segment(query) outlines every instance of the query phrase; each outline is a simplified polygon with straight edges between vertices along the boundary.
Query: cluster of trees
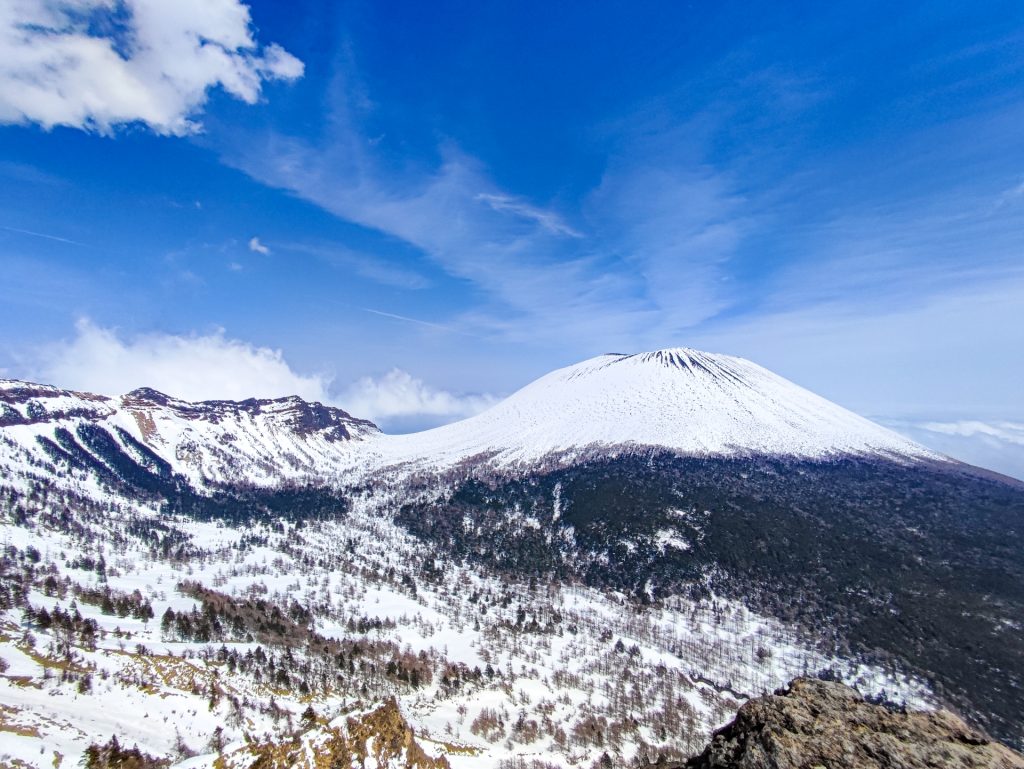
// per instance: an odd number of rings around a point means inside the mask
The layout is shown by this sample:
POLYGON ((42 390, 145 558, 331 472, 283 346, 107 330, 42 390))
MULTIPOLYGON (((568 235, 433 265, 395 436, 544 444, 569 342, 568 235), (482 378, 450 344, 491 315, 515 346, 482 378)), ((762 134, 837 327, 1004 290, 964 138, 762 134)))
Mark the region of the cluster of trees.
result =
MULTIPOLYGON (((72 431, 62 426, 55 427, 52 438, 40 434, 35 438, 49 462, 42 464, 24 451, 26 462, 47 474, 61 478, 84 476, 92 478, 111 491, 128 500, 159 504, 165 515, 183 515, 200 520, 220 520, 238 526, 257 521, 270 524, 281 519, 295 522, 332 519, 343 516, 348 508, 348 499, 331 488, 308 483, 286 482, 272 488, 263 488, 241 483, 226 483, 204 492, 194 489, 185 477, 175 474, 168 463, 122 428, 114 427, 116 435, 100 425, 82 422, 72 431)), ((222 458, 229 467, 233 458, 227 454, 222 458)))
POLYGON ((494 680, 497 674, 493 667, 489 665, 483 670, 478 666, 470 668, 463 662, 447 662, 443 664, 439 679, 440 690, 441 696, 452 696, 461 691, 467 685, 473 684, 477 685, 494 680))
POLYGON ((166 769, 171 763, 169 759, 153 757, 140 751, 136 745, 129 748, 122 747, 117 737, 113 735, 105 744, 92 744, 87 747, 83 759, 84 769, 166 769))
MULTIPOLYGON (((197 583, 182 583, 181 590, 200 603, 195 610, 167 612, 161 622, 165 639, 205 643, 209 649, 188 651, 234 675, 246 675, 281 695, 346 694, 372 701, 396 692, 413 692, 435 682, 434 698, 458 698, 478 687, 494 687, 506 693, 512 714, 504 713, 500 739, 533 746, 545 741, 566 753, 595 747, 621 759, 628 747, 639 743, 638 723, 652 728, 659 752, 679 756, 692 733, 695 746, 704 740, 698 723, 686 712, 682 689, 694 686, 675 670, 654 670, 644 662, 633 639, 718 668, 747 664, 755 649, 730 649, 728 640, 705 641, 688 649, 628 603, 612 614, 563 607, 566 586, 536 575, 528 579, 496 579, 490 569, 456 570, 446 555, 433 548, 407 549, 393 541, 396 531, 362 518, 339 527, 281 522, 249 525, 244 536, 210 551, 192 548, 182 568, 221 565, 213 586, 238 576, 301 574, 306 589, 290 588, 274 594, 254 583, 244 596, 228 596, 197 583), (408 653, 386 638, 407 625, 426 638, 448 627, 472 627, 482 633, 483 670, 447 660, 440 652, 408 653), (440 610, 445 620, 398 616, 372 617, 362 613, 368 586, 385 586, 440 610), (580 708, 544 701, 532 704, 513 689, 519 675, 578 692, 600 705, 580 708), (572 637, 551 678, 527 666, 550 664, 552 644, 562 637, 572 637), (344 639, 326 639, 315 632, 314 617, 333 620, 345 631, 344 639), (262 561, 247 557, 254 547, 269 547, 275 556, 262 561), (345 574, 343 591, 328 577, 345 574), (237 649, 232 642, 257 643, 257 648, 237 649), (351 601, 348 608, 333 601, 343 597, 351 601)), ((123 538, 129 549, 148 546, 147 518, 118 511, 101 519, 84 518, 91 531, 105 525, 111 533, 105 540, 123 538)), ((115 567, 84 546, 66 565, 105 575, 115 567)), ((32 568, 50 593, 74 594, 76 586, 38 563, 32 568)), ((258 697, 247 703, 244 699, 225 712, 255 712, 268 705, 258 697)), ((170 529, 157 534, 172 540, 183 521, 173 517, 154 520, 170 529)), ((198 693, 213 702, 231 701, 231 694, 213 686, 198 693)), ((729 615, 696 616, 692 622, 730 625, 729 615)), ((141 670, 127 685, 146 685, 149 674, 141 670)), ((102 601, 106 584, 89 595, 102 601)))
MULTIPOLYGON (((435 684, 435 698, 457 697, 476 686, 501 688, 510 704, 472 722, 476 731, 524 745, 550 739, 556 749, 584 746, 621 760, 627 745, 673 756, 704 743, 703 725, 723 714, 732 697, 752 694, 793 666, 790 638, 758 637, 737 641, 742 618, 704 598, 715 594, 742 598, 757 608, 819 632, 829 626, 864 650, 899 624, 909 652, 886 640, 892 656, 929 655, 955 635, 972 644, 969 616, 987 622, 1018 603, 1000 574, 1017 575, 1016 530, 1008 526, 1007 546, 973 538, 971 526, 1000 518, 992 509, 1008 498, 981 488, 977 500, 928 485, 907 490, 896 476, 841 463, 798 467, 647 456, 552 470, 527 480, 465 475, 443 479, 444 494, 398 495, 397 520, 420 538, 416 547, 398 543, 391 523, 319 524, 345 508, 334 492, 293 486, 271 492, 227 486, 208 497, 168 490, 162 517, 143 514, 129 504, 96 501, 41 483, 26 492, 0 488, 1 513, 28 526, 43 526, 67 533, 80 546, 66 566, 105 576, 130 567, 109 554, 114 547, 185 568, 219 564, 213 586, 229 584, 230 575, 294 574, 296 585, 276 594, 256 584, 246 597, 225 595, 193 582, 180 589, 200 603, 195 610, 166 612, 160 621, 164 639, 209 644, 209 661, 289 694, 342 693, 373 700, 435 684), (916 591, 934 569, 918 561, 932 558, 967 565, 968 582, 989 569, 995 615, 964 614, 946 628, 922 615, 938 598, 932 587, 911 600, 896 578, 902 572, 916 591), (428 638, 442 628, 479 630, 483 670, 451 662, 439 651, 411 653, 391 640, 406 625, 428 638), (381 584, 440 611, 444 619, 366 616, 364 590, 381 584), (211 551, 189 539, 183 515, 240 526, 241 536, 211 551), (621 610, 601 613, 559 602, 576 582, 605 589, 621 610), (531 702, 513 689, 519 675, 575 694, 573 700, 531 702), (709 635, 676 632, 655 620, 661 608, 694 613, 672 619, 677 628, 713 627, 709 635), (330 639, 315 631, 314 617, 338 622, 345 637, 330 639), (891 564, 865 554, 893 527, 901 533, 882 548, 891 564), (674 666, 645 661, 641 647, 676 656, 674 666), (948 520, 958 505, 971 512, 988 505, 971 524, 948 520), (673 531, 689 548, 666 546, 661 531, 673 531), (706 698, 697 710, 688 699, 699 685, 706 698), (246 558, 257 547, 275 551, 265 560, 246 558), (958 542, 964 552, 951 556, 949 541, 958 542), (345 574, 345 596, 333 585, 345 574), (459 567, 473 563, 472 580, 459 567), (645 749, 641 733, 658 743, 645 749), (552 673, 553 648, 562 650, 552 673), (240 651, 233 642, 258 644, 240 651), (96 541, 109 548, 105 562, 96 541)), ((92 588, 85 593, 41 563, 37 550, 0 554, 0 604, 23 605, 29 584, 63 598, 69 593, 110 613, 147 619, 153 607, 142 595, 92 588)), ((949 580, 952 571, 939 578, 957 611, 984 606, 949 580)), ((83 451, 98 458, 111 446, 102 435, 68 434, 83 451)), ((164 472, 129 446, 138 467, 172 485, 164 472)), ((1019 664, 1007 658, 1003 664, 1011 680, 1019 664)), ((976 660, 951 661, 952 667, 978 666, 976 660)), ((1009 654, 1020 640, 1001 640, 1009 654)), ((108 469, 122 460, 105 457, 108 469)))
POLYGON ((0 556, 0 610, 24 607, 28 605, 28 592, 35 579, 36 565, 39 561, 39 552, 30 546, 25 552, 12 545, 7 545, 0 556))
MULTIPOLYGON (((180 592, 201 602, 201 606, 186 612, 176 612, 168 607, 161 619, 161 628, 166 639, 201 643, 222 642, 259 642, 261 646, 241 654, 222 645, 220 659, 230 670, 249 674, 258 681, 301 693, 339 691, 381 697, 403 689, 416 689, 432 682, 435 668, 444 668, 448 687, 456 687, 472 677, 461 668, 425 651, 415 654, 403 650, 393 641, 361 637, 327 638, 314 630, 312 614, 295 600, 285 609, 263 598, 245 599, 229 596, 193 582, 179 584, 180 592)), ((372 630, 373 622, 362 622, 364 628, 372 630)))
POLYGON ((98 501, 82 491, 42 480, 31 482, 28 492, 9 486, 0 486, 0 515, 5 515, 16 525, 29 527, 38 526, 50 531, 67 535, 82 551, 66 566, 96 572, 102 579, 106 574, 107 563, 97 551, 96 542, 102 542, 113 551, 139 550, 150 559, 182 563, 200 557, 204 552, 192 543, 190 537, 170 520, 140 513, 138 507, 128 502, 98 501))
POLYGON ((113 590, 106 586, 102 588, 85 588, 76 586, 75 591, 76 598, 84 603, 98 606, 104 615, 115 615, 123 618, 129 616, 146 622, 154 617, 154 612, 151 602, 137 589, 129 593, 113 590))
POLYGON ((26 619, 41 631, 53 631, 55 638, 65 654, 70 655, 72 647, 76 645, 90 651, 95 650, 97 640, 100 634, 100 628, 95 619, 83 618, 76 606, 67 611, 56 605, 51 612, 44 607, 36 609, 30 606, 25 609, 26 619))

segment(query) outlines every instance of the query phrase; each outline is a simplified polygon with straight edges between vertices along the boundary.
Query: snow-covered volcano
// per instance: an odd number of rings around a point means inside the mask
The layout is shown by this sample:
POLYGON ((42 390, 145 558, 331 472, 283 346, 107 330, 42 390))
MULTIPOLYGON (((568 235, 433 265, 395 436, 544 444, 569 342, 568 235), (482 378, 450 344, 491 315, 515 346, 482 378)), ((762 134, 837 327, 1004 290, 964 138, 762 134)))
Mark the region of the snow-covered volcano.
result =
POLYGON ((654 447, 694 456, 723 456, 764 454, 811 458, 845 455, 881 455, 891 458, 940 458, 936 454, 745 359, 684 348, 676 348, 636 354, 606 354, 555 371, 536 380, 487 411, 466 420, 424 432, 401 436, 379 436, 371 443, 386 463, 452 463, 487 454, 498 464, 531 463, 556 454, 568 459, 618 447, 654 447))

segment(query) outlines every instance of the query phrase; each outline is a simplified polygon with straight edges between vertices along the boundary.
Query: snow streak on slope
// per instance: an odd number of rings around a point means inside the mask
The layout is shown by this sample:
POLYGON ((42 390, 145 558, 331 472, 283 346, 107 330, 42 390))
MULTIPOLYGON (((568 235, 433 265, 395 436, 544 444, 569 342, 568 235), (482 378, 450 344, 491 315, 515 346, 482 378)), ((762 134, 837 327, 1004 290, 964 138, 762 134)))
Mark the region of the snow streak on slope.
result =
POLYGON ((553 372, 530 384, 484 413, 453 424, 408 436, 382 436, 374 442, 385 464, 434 462, 453 463, 478 455, 491 455, 498 464, 530 463, 556 453, 571 458, 587 455, 599 447, 654 447, 694 456, 723 456, 765 454, 809 458, 825 458, 844 454, 877 455, 900 459, 940 459, 938 455, 744 359, 679 348, 632 355, 607 354, 553 372))

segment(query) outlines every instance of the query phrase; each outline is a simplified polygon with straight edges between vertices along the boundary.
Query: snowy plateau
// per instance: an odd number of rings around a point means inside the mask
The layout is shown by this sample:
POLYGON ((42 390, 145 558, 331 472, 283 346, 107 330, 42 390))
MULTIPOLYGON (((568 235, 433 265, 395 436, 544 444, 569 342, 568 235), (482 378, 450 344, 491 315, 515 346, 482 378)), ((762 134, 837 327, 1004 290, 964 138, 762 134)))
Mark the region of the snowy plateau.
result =
POLYGON ((102 756, 138 767, 500 767, 504 769, 634 766, 695 755, 743 702, 806 674, 842 679, 881 701, 917 707, 949 706, 1010 744, 1024 743, 1024 670, 1020 620, 1024 613, 1024 489, 1015 482, 936 454, 743 359, 680 348, 632 355, 607 354, 548 374, 477 417, 417 434, 393 436, 339 409, 294 398, 189 403, 146 388, 116 398, 11 380, 0 380, 0 767, 61 767, 102 756))

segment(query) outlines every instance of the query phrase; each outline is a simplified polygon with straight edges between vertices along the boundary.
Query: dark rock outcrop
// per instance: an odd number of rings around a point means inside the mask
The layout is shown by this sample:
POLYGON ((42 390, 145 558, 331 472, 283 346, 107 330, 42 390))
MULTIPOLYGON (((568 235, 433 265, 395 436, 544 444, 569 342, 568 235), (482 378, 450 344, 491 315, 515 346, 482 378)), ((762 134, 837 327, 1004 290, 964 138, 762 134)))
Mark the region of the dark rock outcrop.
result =
POLYGON ((1024 757, 973 729, 949 712, 900 712, 867 702, 856 690, 839 683, 800 678, 775 694, 755 699, 742 706, 733 722, 717 731, 705 751, 682 766, 686 769, 994 769, 1024 769, 1024 757))

